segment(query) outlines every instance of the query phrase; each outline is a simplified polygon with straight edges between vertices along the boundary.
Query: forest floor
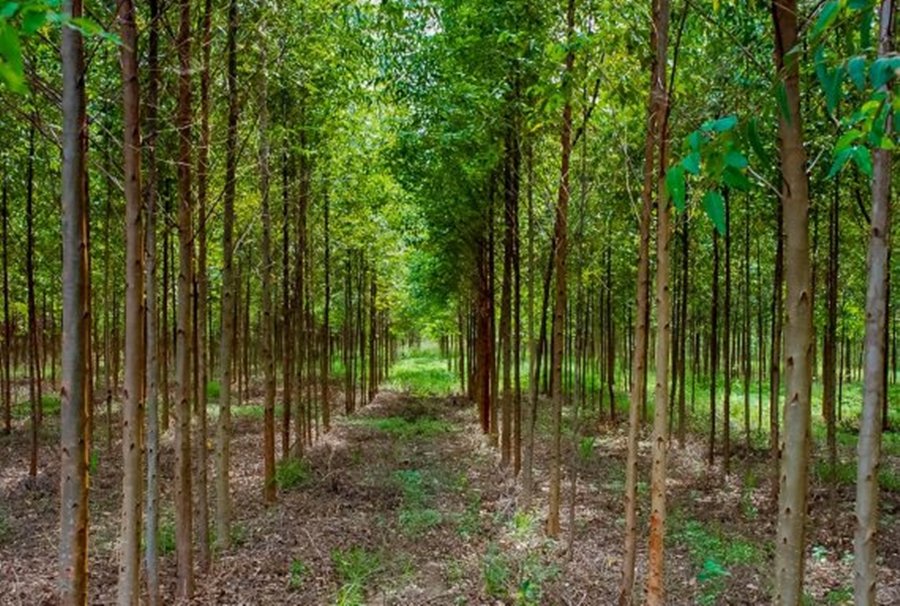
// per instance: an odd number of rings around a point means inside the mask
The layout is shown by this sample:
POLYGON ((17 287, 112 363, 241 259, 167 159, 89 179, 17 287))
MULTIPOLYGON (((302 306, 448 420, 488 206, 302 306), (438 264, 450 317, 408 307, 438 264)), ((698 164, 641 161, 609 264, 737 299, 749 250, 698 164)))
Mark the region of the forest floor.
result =
MULTIPOLYGON (((265 508, 261 498, 262 456, 261 407, 252 400, 235 411, 233 451, 234 528, 232 549, 215 556, 211 572, 199 576, 194 604, 393 604, 397 605, 520 604, 614 605, 620 574, 623 533, 622 495, 624 488, 625 428, 582 419, 583 426, 599 427, 598 435, 565 445, 563 532, 558 542, 545 538, 547 458, 539 435, 536 457, 536 508, 531 514, 517 510, 518 488, 479 431, 474 408, 462 399, 400 390, 386 390, 351 416, 341 416, 303 460, 280 463, 278 504, 265 508), (572 465, 578 468, 574 537, 568 524, 572 465)), ((733 474, 726 480, 719 467, 707 468, 705 443, 689 439, 685 446, 671 448, 666 565, 668 604, 762 604, 770 601, 774 517, 769 495, 766 453, 736 448, 733 474)), ((42 436, 44 463, 37 478, 27 477, 28 434, 24 424, 10 437, 0 437, 0 605, 53 604, 57 532, 58 464, 49 458, 56 433, 49 422, 42 436)), ((853 484, 839 484, 836 510, 828 506, 828 487, 814 480, 811 493, 806 585, 809 604, 852 603, 853 484)), ((114 604, 120 479, 116 452, 97 459, 91 494, 91 604, 114 604)), ((900 604, 900 492, 885 490, 881 539, 882 569, 879 604, 900 604)), ((165 603, 172 603, 175 572, 170 482, 163 482, 161 536, 165 603)), ((162 451, 163 477, 172 477, 172 434, 166 434, 162 451)), ((644 480, 638 484, 643 532, 649 503, 648 485, 644 480)), ((639 539, 638 583, 642 582, 645 563, 645 540, 639 539)), ((648 460, 649 442, 644 435, 641 459, 648 460)))

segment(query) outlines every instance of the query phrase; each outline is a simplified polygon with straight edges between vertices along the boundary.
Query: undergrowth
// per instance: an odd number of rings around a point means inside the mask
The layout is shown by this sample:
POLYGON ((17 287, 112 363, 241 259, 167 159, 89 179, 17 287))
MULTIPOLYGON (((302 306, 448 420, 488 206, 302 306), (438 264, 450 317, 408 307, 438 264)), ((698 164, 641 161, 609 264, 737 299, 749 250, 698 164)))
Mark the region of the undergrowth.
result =
POLYGON ((359 606, 365 602, 366 586, 382 569, 380 554, 368 551, 360 547, 352 547, 346 550, 335 550, 332 554, 332 563, 340 584, 335 601, 335 606, 359 606))

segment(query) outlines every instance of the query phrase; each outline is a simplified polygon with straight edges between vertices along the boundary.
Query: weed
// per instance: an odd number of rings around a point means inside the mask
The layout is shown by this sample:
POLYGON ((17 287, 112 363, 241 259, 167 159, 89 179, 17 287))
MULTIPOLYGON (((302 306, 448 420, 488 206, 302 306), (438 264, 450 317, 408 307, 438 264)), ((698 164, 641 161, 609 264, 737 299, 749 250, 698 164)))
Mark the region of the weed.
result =
POLYGON ((511 575, 510 565, 507 559, 495 543, 489 544, 485 555, 482 560, 482 573, 485 585, 485 591, 487 595, 493 598, 503 599, 507 597, 509 592, 508 587, 511 575))
POLYGON ((281 491, 287 491, 302 486, 308 482, 309 478, 309 471, 303 459, 293 458, 282 460, 276 467, 275 476, 275 482, 281 491))
POLYGON ((845 586, 840 588, 831 590, 825 595, 825 603, 828 604, 838 605, 851 604, 853 600, 853 588, 849 586, 845 586))
POLYGON ((290 566, 289 577, 289 585, 291 589, 298 590, 302 588, 305 578, 308 573, 308 569, 305 563, 301 560, 297 559, 293 559, 290 566))
POLYGON ((12 533, 12 528, 9 517, 5 510, 0 509, 0 545, 4 544, 8 540, 12 533))
POLYGON ((427 507, 428 496, 422 474, 419 470, 400 470, 394 473, 395 480, 400 484, 403 495, 403 505, 399 514, 399 523, 405 534, 410 535, 415 535, 440 524, 443 520, 443 516, 440 511, 427 507))
POLYGON ((174 552, 176 547, 174 522, 170 519, 164 518, 160 520, 158 532, 158 545, 159 555, 164 556, 174 552))
POLYGON ((249 533, 246 528, 246 527, 238 523, 234 523, 231 527, 230 532, 231 540, 231 544, 237 547, 244 545, 248 542, 249 537, 249 533))
POLYGON ((536 517, 527 511, 517 510, 510 521, 511 528, 513 537, 518 541, 524 541, 534 536, 537 525, 537 521, 536 517))
POLYGON ((481 523, 481 496, 477 493, 473 493, 466 506, 466 510, 460 517, 458 525, 457 532, 464 537, 469 537, 476 534, 480 531, 481 523))
POLYGON ((409 352, 393 366, 387 382, 387 386, 394 389, 411 392, 416 395, 448 395, 458 388, 458 376, 447 369, 447 361, 439 355, 438 351, 428 350, 415 350, 409 352))
POLYGON ((351 425, 373 428, 403 439, 418 437, 426 438, 453 431, 456 427, 451 423, 426 416, 421 416, 409 421, 403 417, 369 418, 358 418, 350 421, 351 425))
MULTIPOLYGON (((838 462, 832 474, 831 465, 826 461, 817 461, 814 466, 813 473, 817 481, 824 483, 830 482, 833 478, 836 483, 840 485, 855 485, 857 480, 857 467, 854 461, 846 461, 838 462)), ((900 492, 900 476, 892 469, 884 467, 879 472, 879 484, 882 489, 889 492, 900 492)))
POLYGON ((539 554, 539 553, 531 551, 525 558, 520 567, 518 587, 514 603, 530 606, 543 603, 543 587, 545 583, 559 576, 560 570, 556 564, 545 564, 539 554))
POLYGON ((596 441, 596 436, 589 436, 585 437, 582 437, 579 444, 579 451, 580 457, 583 462, 589 462, 593 454, 596 441))
POLYGON ((356 606, 362 604, 365 598, 365 588, 367 584, 381 569, 381 562, 378 554, 358 547, 353 547, 345 551, 337 550, 332 553, 332 560, 334 568, 341 583, 336 600, 336 606, 356 606))

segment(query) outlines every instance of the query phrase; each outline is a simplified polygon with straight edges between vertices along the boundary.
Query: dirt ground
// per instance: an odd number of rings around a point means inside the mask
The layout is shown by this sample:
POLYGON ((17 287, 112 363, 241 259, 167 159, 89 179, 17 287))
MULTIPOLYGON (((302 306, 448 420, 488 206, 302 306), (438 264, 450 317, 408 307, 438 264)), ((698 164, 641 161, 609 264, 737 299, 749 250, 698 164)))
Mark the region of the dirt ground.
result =
MULTIPOLYGON (((226 553, 216 554, 211 572, 198 575, 195 604, 392 604, 396 605, 517 604, 614 605, 623 539, 624 427, 601 427, 600 437, 566 448, 565 458, 579 466, 573 544, 569 549, 570 473, 564 483, 563 533, 558 542, 547 539, 542 528, 546 515, 546 454, 539 444, 536 457, 537 498, 534 514, 517 513, 517 487, 479 432, 474 409, 456 398, 419 397, 386 391, 352 417, 340 417, 331 432, 318 441, 272 508, 262 505, 262 421, 257 415, 240 415, 235 419, 233 448, 234 546, 226 553)), ((717 468, 706 467, 704 444, 689 442, 683 449, 672 447, 670 461, 669 538, 667 542, 667 590, 670 604, 764 604, 770 599, 773 521, 763 452, 737 452, 736 470, 727 481, 717 468)), ((57 428, 48 422, 43 435, 42 468, 36 479, 27 477, 28 434, 23 423, 13 435, 0 440, 0 605, 53 604, 57 533, 58 465, 52 457, 57 428)), ((812 604, 845 604, 852 581, 852 486, 838 496, 842 504, 833 516, 827 505, 827 489, 812 487, 806 590, 812 604)), ((107 455, 102 447, 91 486, 90 587, 91 604, 114 604, 116 575, 115 554, 119 500, 118 451, 107 455)), ((884 566, 879 604, 900 604, 900 533, 896 519, 898 494, 886 493, 881 555, 884 566)), ((168 550, 161 563, 165 603, 174 603, 175 552, 168 550)), ((162 474, 170 479, 173 465, 172 435, 163 438, 162 474)), ((171 482, 163 481, 163 528, 171 532, 171 482)), ((639 485, 643 525, 649 500, 644 482, 639 485)), ((645 548, 639 554, 639 583, 644 578, 645 548)), ((645 461, 650 444, 641 442, 645 461)))

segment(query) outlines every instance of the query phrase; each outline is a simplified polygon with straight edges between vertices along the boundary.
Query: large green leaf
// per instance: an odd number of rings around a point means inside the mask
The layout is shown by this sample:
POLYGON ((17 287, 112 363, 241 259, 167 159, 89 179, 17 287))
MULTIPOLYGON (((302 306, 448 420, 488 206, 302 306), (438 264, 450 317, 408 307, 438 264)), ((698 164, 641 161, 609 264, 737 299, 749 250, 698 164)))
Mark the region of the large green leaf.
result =
POLYGON ((714 226, 721 235, 724 235, 726 230, 725 211, 725 205, 724 200, 718 191, 712 190, 706 193, 703 200, 703 207, 714 226))
POLYGON ((684 211, 685 207, 685 200, 686 194, 684 168, 677 165, 672 167, 667 171, 665 180, 667 192, 671 197, 676 207, 679 211, 684 211))

